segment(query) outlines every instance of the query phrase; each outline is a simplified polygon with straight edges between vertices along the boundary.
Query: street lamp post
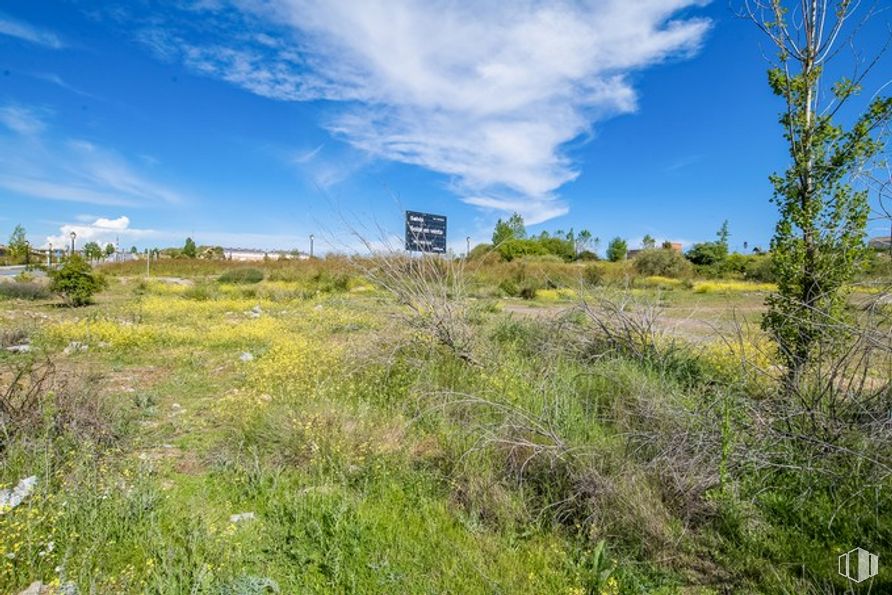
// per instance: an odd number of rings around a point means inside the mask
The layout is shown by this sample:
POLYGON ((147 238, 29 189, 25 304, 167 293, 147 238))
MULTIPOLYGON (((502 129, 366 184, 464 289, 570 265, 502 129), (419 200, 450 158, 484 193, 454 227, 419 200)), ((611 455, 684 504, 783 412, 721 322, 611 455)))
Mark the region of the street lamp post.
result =
POLYGON ((77 235, 75 231, 71 231, 70 234, 71 245, 70 248, 70 255, 73 256, 75 252, 75 242, 77 235))
POLYGON ((313 259, 314 253, 314 234, 310 234, 309 237, 309 257, 313 259))
POLYGON ((469 256, 470 250, 470 240, 471 240, 470 236, 466 236, 466 260, 469 256))

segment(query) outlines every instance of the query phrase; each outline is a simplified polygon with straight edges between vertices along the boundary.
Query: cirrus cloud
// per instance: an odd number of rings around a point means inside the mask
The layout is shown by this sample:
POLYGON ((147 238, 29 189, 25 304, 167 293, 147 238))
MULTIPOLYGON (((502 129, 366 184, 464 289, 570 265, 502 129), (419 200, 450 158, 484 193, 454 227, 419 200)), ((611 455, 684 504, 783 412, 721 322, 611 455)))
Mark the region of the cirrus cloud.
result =
POLYGON ((611 116, 635 111, 637 95, 629 74, 672 58, 690 56, 699 49, 711 23, 705 19, 685 15, 684 10, 704 3, 700 0, 624 0, 487 3, 405 0, 354 2, 347 0, 234 0, 228 7, 218 2, 203 10, 208 18, 202 22, 201 44, 188 34, 186 20, 144 29, 138 37, 160 57, 181 62, 194 71, 229 82, 261 96, 288 101, 327 100, 337 102, 323 125, 335 136, 375 157, 419 166, 446 176, 450 187, 467 203, 490 210, 519 210, 532 224, 568 212, 558 193, 561 186, 579 177, 579 169, 564 148, 567 143, 590 133, 593 124, 611 116))
POLYGON ((178 192, 147 178, 126 158, 116 151, 85 140, 55 135, 48 123, 53 113, 46 109, 13 104, 0 105, 0 190, 37 199, 63 201, 113 206, 147 207, 179 204, 185 201, 184 197, 178 192))

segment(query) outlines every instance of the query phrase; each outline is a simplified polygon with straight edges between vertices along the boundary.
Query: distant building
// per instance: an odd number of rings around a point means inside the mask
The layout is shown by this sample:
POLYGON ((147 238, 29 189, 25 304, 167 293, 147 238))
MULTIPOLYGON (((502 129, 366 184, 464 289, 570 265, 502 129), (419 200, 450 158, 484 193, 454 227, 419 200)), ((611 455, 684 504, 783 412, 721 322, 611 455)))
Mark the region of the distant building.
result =
POLYGON ((871 248, 879 250, 889 250, 892 246, 892 236, 880 236, 869 239, 868 246, 871 248))
POLYGON ((269 251, 256 249, 240 248, 223 248, 224 257, 229 260, 247 262, 256 261, 262 261, 266 259, 275 260, 280 259, 305 259, 308 257, 303 254, 296 255, 283 250, 269 251))

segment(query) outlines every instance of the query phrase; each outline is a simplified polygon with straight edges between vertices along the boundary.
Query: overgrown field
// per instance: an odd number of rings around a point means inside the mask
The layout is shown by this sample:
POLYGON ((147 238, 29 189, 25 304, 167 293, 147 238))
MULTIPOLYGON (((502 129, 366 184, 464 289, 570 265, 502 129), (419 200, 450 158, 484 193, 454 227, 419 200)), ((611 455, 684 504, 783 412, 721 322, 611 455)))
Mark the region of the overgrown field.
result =
MULTIPOLYGON (((882 349, 861 365, 853 359, 868 347, 838 354, 832 380, 817 375, 812 391, 794 404, 781 397, 777 357, 757 324, 768 285, 731 281, 682 281, 649 276, 611 287, 585 279, 584 267, 541 275, 515 262, 481 271, 462 288, 447 279, 441 303, 434 282, 409 299, 378 270, 366 276, 339 259, 310 263, 265 263, 262 281, 228 263, 162 262, 147 282, 136 264, 107 269, 111 283, 91 307, 65 308, 43 294, 0 300, 0 490, 36 475, 35 489, 19 506, 0 512, 0 592, 16 593, 34 582, 95 593, 611 593, 842 592, 849 584, 837 574, 837 555, 858 546, 880 554, 880 575, 870 581, 871 593, 892 592, 892 569, 881 561, 892 549, 892 388, 892 362, 882 349)), ((852 308, 855 318, 864 317, 866 292, 852 308)))

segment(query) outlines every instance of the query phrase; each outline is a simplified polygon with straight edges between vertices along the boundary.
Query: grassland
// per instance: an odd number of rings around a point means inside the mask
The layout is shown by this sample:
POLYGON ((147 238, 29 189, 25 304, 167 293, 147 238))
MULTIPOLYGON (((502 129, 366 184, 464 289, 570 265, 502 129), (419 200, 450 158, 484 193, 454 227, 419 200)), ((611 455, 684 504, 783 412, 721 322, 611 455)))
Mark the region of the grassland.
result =
MULTIPOLYGON (((83 593, 423 593, 639 593, 801 592, 845 588, 835 573, 838 548, 892 546, 892 507, 886 483, 867 494, 842 481, 831 489, 767 462, 761 470, 748 455, 758 444, 747 409, 774 390, 772 349, 751 325, 757 321, 767 285, 714 281, 637 280, 614 293, 664 308, 654 354, 643 356, 604 342, 578 304, 591 298, 577 270, 544 273, 528 301, 493 290, 518 269, 482 271, 472 284, 465 321, 473 336, 474 361, 465 361, 408 320, 405 308, 340 260, 266 264, 260 283, 220 283, 232 264, 166 261, 145 281, 136 265, 107 268, 111 286, 88 308, 66 309, 50 298, 0 300, 4 347, 30 340, 28 353, 0 351, 2 388, 17 369, 27 371, 20 384, 46 383, 31 405, 36 415, 19 415, 0 438, 0 489, 36 474, 38 488, 23 504, 0 515, 0 592, 16 592, 38 580, 54 589, 73 584, 83 593), (733 327, 741 343, 718 339, 733 327), (850 515, 835 514, 844 503, 850 515)), ((875 585, 892 588, 892 574, 884 570, 875 585)), ((877 363, 872 372, 881 377, 888 369, 877 363)))

